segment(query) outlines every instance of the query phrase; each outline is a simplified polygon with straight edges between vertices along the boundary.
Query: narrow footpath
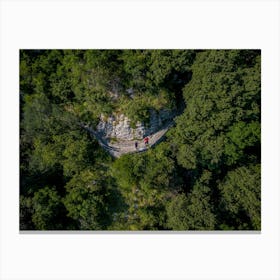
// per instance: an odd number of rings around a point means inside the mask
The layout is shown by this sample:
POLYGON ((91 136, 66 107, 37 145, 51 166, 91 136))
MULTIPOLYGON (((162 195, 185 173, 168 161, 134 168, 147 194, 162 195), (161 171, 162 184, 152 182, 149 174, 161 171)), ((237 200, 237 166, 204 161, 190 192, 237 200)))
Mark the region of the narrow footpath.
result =
POLYGON ((91 135, 97 139, 102 148, 109 152, 112 156, 117 157, 119 157, 124 154, 131 153, 143 152, 145 151, 150 147, 152 147, 162 141, 165 134, 174 123, 174 121, 169 121, 166 125, 162 127, 162 129, 158 131, 153 134, 145 136, 149 138, 149 144, 147 147, 144 143, 144 140, 124 140, 119 139, 117 142, 110 142, 110 138, 106 138, 101 136, 101 134, 91 128, 91 127, 81 124, 82 127, 88 131, 91 135), (137 141, 138 143, 138 147, 136 150, 135 146, 135 142, 137 141))

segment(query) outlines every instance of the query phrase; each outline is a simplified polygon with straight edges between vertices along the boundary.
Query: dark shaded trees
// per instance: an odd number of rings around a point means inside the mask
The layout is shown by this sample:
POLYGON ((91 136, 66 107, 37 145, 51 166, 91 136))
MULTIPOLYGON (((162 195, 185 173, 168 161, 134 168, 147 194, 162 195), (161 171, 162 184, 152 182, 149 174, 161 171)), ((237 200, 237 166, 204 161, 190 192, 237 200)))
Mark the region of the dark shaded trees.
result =
POLYGON ((167 204, 167 226, 174 230, 211 230, 215 229, 215 217, 213 204, 211 204, 210 197, 210 189, 208 186, 211 176, 210 172, 205 171, 202 176, 195 184, 192 191, 186 195, 184 194, 180 194, 172 198, 169 204, 167 204))
POLYGON ((219 183, 218 188, 220 190, 221 194, 220 208, 226 211, 226 218, 227 222, 236 229, 252 229, 261 230, 261 183, 260 164, 255 165, 243 166, 229 172, 223 180, 219 183))
POLYGON ((46 187, 38 190, 34 195, 32 202, 33 210, 34 212, 32 216, 32 221, 34 224, 36 229, 43 230, 61 230, 67 228, 67 224, 64 224, 64 219, 66 215, 66 211, 61 201, 61 197, 58 194, 54 187, 46 187))

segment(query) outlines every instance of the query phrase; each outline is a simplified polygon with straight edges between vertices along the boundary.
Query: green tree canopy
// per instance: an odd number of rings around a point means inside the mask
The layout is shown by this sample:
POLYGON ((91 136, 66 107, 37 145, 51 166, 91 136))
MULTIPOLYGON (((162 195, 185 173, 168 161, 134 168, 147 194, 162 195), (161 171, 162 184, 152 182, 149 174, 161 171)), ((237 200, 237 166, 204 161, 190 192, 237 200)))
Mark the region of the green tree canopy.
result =
POLYGON ((65 186, 67 193, 63 201, 65 206, 68 211, 68 216, 78 222, 80 229, 89 230, 97 230, 104 229, 111 221, 111 217, 110 212, 113 207, 114 199, 112 196, 114 185, 112 179, 108 178, 102 169, 98 171, 84 170, 80 173, 74 176, 65 186))
POLYGON ((241 64, 238 58, 243 55, 243 51, 220 51, 214 50, 199 53, 192 67, 193 73, 192 80, 184 87, 184 96, 187 107, 183 114, 177 118, 177 126, 174 132, 174 141, 177 145, 178 150, 177 157, 179 163, 184 167, 188 169, 195 169, 199 167, 208 168, 212 170, 220 168, 226 163, 230 165, 234 163, 240 158, 240 154, 248 147, 259 145, 260 137, 260 57, 258 52, 252 51, 250 61, 241 64), (237 142, 237 139, 246 121, 247 130, 237 142), (243 144, 238 146, 238 142, 243 144))
POLYGON ((257 165, 243 166, 236 169, 232 171, 228 172, 227 176, 221 181, 218 187, 221 193, 221 198, 220 207, 226 211, 226 213, 231 217, 226 220, 237 229, 248 229, 252 228, 256 230, 261 230, 261 181, 260 166, 258 163, 257 165))
POLYGON ((61 201, 61 197, 58 194, 54 187, 44 187, 36 192, 33 197, 32 202, 34 213, 32 216, 32 221, 37 229, 42 230, 54 230, 54 229, 58 230, 64 229, 63 220, 66 211, 61 201))
POLYGON ((215 223, 216 225, 214 210, 210 200, 210 190, 208 186, 211 175, 209 172, 204 172, 202 176, 196 183, 192 191, 188 195, 183 194, 179 194, 172 198, 169 204, 167 204, 167 226, 174 230, 211 230, 215 229, 215 223))

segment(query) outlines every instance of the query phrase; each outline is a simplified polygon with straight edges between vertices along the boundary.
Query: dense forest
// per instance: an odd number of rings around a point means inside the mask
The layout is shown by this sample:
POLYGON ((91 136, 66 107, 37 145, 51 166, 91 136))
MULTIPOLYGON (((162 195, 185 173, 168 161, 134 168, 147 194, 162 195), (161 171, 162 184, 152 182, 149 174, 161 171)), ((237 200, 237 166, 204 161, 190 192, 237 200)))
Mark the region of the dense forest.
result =
POLYGON ((261 50, 20 50, 20 230, 261 230, 261 50), (180 109, 181 113, 175 117, 175 123, 165 135, 164 141, 142 153, 125 154, 115 159, 103 149, 98 142, 80 123, 85 123, 93 127, 97 126, 101 114, 108 116, 114 112, 121 112, 130 118, 133 125, 138 121, 149 124, 149 113, 151 109, 158 111, 163 108, 180 109), (128 89, 134 89, 133 97, 126 93, 128 89))

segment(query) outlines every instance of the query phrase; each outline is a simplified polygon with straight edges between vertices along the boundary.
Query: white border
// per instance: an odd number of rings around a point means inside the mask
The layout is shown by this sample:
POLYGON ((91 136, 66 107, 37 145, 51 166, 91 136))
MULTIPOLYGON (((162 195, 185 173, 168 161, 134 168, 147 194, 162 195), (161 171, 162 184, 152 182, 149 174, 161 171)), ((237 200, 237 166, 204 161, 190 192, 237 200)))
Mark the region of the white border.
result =
POLYGON ((1 154, 0 233, 0 279, 199 279, 279 279, 279 220, 279 87, 279 1, 145 1, 141 2, 135 1, 67 1, 21 1, 1 1, 1 111, 1 154), (262 48, 262 234, 188 234, 184 235, 134 234, 59 234, 19 234, 18 225, 18 51, 22 48, 262 48))

